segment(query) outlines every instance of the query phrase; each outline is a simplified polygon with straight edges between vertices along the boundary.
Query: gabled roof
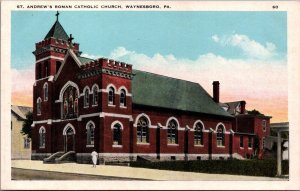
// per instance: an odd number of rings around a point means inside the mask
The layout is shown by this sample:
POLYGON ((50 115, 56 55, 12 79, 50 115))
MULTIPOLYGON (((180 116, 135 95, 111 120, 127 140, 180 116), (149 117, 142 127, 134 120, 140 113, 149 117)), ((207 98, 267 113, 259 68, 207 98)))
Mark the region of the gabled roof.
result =
POLYGON ((26 119, 26 115, 30 110, 32 113, 32 107, 20 106, 15 105, 11 105, 11 111, 17 115, 20 119, 24 120, 26 119))
POLYGON ((62 26, 59 22, 58 19, 51 28, 49 32, 47 34, 44 39, 49 39, 47 38, 54 37, 56 39, 61 39, 67 41, 68 41, 69 37, 62 26))
POLYGON ((78 56, 77 57, 81 63, 81 64, 85 64, 89 62, 94 61, 94 60, 89 58, 78 56))
POLYGON ((229 102, 223 103, 219 103, 220 106, 224 108, 227 108, 227 112, 232 115, 236 115, 236 108, 240 105, 241 101, 236 101, 234 102, 229 102))
POLYGON ((132 82, 132 100, 133 104, 137 104, 150 106, 170 109, 174 109, 178 110, 195 112, 199 113, 210 114, 222 116, 231 117, 229 114, 216 103, 215 103, 211 97, 199 84, 192 82, 173 78, 155 74, 137 70, 133 71, 134 76, 132 82))

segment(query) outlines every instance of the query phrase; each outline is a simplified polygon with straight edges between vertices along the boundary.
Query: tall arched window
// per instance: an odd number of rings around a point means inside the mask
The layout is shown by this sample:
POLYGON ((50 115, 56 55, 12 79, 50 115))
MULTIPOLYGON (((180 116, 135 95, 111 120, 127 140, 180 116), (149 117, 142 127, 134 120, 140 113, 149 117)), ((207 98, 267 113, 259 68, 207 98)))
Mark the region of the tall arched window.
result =
POLYGON ((44 101, 48 101, 48 83, 45 83, 43 87, 44 93, 44 101))
POLYGON ((88 107, 89 105, 89 91, 87 88, 84 93, 84 107, 88 107))
POLYGON ((145 119, 147 118, 143 116, 139 118, 137 125, 137 142, 140 143, 148 143, 149 141, 149 136, 148 132, 149 128, 149 123, 147 119, 145 119))
POLYGON ((108 104, 113 105, 114 105, 115 101, 115 91, 113 87, 111 87, 109 88, 108 97, 108 104))
POLYGON ((37 100, 37 115, 41 115, 41 99, 40 96, 37 100))
POLYGON ((91 122, 89 122, 86 127, 87 131, 86 134, 87 132, 87 145, 94 145, 94 135, 95 125, 91 122))
POLYGON ((126 91, 123 89, 121 89, 120 92, 120 105, 122 106, 126 106, 126 91))
POLYGON ((69 86, 65 91, 63 94, 63 118, 66 119, 70 118, 74 118, 78 116, 78 92, 76 88, 72 86, 69 86))
POLYGON ((50 74, 50 70, 49 63, 47 60, 45 63, 45 77, 49 76, 50 74))
POLYGON ((116 123, 113 127, 113 145, 122 145, 121 140, 122 140, 122 136, 121 125, 118 123, 116 123))
POLYGON ((98 105, 98 88, 99 87, 95 86, 93 88, 93 105, 98 105))
POLYGON ((223 125, 219 125, 217 129, 217 146, 224 146, 225 144, 225 134, 223 125))
POLYGON ((178 142, 178 126, 177 122, 173 119, 171 120, 170 120, 167 127, 168 129, 168 144, 177 144, 178 142))
POLYGON ((40 127, 39 132, 39 147, 41 148, 45 148, 45 137, 46 131, 44 127, 40 127))
POLYGON ((194 136, 194 144, 197 145, 203 145, 203 125, 199 122, 198 122, 195 127, 194 136))

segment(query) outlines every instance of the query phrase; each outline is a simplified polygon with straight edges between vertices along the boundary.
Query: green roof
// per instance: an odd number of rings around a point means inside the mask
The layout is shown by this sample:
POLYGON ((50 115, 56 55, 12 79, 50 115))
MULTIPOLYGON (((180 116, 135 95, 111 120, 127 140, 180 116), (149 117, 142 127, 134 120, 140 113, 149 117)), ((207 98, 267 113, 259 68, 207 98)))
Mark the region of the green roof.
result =
POLYGON ((85 64, 91 61, 95 61, 94 60, 89 58, 83 57, 78 56, 77 58, 78 58, 81 63, 81 64, 85 64))
POLYGON ((67 41, 68 41, 69 37, 65 31, 62 26, 59 22, 60 21, 56 21, 48 33, 45 37, 44 39, 49 39, 47 38, 54 37, 56 39, 61 39, 67 41))
POLYGON ((213 100, 209 94, 198 84, 193 82, 182 80, 177 79, 155 74, 136 70, 133 71, 134 76, 132 82, 132 98, 133 104, 137 104, 150 106, 164 108, 195 112, 200 113, 231 117, 229 114, 216 103, 213 100))

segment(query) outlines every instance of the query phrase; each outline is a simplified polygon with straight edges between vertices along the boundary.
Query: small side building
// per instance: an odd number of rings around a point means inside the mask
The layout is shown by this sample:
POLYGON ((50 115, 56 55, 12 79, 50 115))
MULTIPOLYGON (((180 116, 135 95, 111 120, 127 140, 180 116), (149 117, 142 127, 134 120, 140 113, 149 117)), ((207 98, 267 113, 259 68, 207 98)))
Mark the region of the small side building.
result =
POLYGON ((11 158, 12 160, 17 159, 31 159, 31 141, 27 136, 22 134, 21 132, 23 124, 26 118, 26 114, 31 111, 32 113, 32 107, 28 107, 22 106, 12 105, 11 108, 11 158))

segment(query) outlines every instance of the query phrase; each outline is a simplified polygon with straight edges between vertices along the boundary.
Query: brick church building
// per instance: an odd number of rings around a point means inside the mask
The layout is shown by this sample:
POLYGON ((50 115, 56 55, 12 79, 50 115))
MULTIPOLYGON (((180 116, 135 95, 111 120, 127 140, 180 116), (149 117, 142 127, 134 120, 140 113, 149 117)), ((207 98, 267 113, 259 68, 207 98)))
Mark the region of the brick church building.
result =
MULTIPOLYGON (((56 22, 41 42, 36 43, 36 50, 32 53, 36 56, 35 73, 35 81, 33 89, 33 116, 34 120, 32 126, 32 159, 48 161, 54 160, 59 161, 69 157, 80 163, 90 162, 90 153, 94 150, 99 153, 100 162, 113 161, 126 161, 135 160, 139 157, 148 159, 171 160, 187 160, 224 159, 232 157, 236 153, 244 157, 240 143, 240 135, 236 126, 236 117, 225 110, 219 102, 219 82, 213 82, 213 98, 197 83, 177 79, 143 71, 134 70, 132 65, 106 58, 92 59, 82 57, 78 42, 74 44, 72 36, 67 34, 60 23, 57 16, 56 22)), ((247 137, 254 136, 254 132, 246 132, 247 137)))

